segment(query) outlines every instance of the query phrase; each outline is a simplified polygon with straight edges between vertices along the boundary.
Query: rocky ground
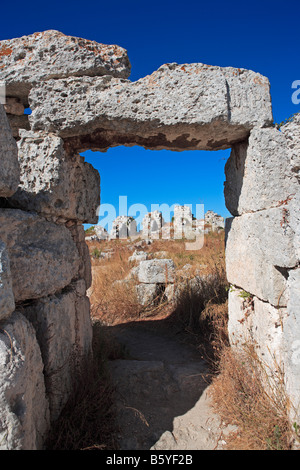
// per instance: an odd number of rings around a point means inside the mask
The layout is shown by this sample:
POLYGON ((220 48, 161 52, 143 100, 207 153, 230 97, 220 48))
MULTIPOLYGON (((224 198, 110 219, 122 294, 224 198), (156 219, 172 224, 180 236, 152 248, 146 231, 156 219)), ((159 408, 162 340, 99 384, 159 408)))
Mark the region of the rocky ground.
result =
POLYGON ((117 438, 121 450, 207 450, 222 449, 226 443, 226 435, 231 429, 224 427, 212 408, 209 396, 209 368, 193 345, 187 342, 178 328, 172 328, 163 320, 124 323, 106 328, 122 346, 124 358, 110 361, 109 366, 116 392, 116 401, 115 408, 119 430, 117 438))

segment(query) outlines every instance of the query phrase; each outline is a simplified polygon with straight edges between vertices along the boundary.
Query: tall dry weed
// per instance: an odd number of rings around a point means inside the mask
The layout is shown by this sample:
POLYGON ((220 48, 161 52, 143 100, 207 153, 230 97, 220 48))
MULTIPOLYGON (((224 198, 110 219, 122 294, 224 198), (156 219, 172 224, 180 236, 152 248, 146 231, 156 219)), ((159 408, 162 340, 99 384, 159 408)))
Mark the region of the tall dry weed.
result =
POLYGON ((259 358, 254 345, 247 343, 244 348, 238 350, 228 347, 222 348, 219 366, 219 374, 213 379, 211 391, 214 407, 221 417, 223 421, 237 426, 237 431, 231 434, 227 440, 228 449, 237 450, 290 450, 298 437, 291 426, 290 419, 291 404, 286 392, 283 369, 276 363, 272 369, 259 358))

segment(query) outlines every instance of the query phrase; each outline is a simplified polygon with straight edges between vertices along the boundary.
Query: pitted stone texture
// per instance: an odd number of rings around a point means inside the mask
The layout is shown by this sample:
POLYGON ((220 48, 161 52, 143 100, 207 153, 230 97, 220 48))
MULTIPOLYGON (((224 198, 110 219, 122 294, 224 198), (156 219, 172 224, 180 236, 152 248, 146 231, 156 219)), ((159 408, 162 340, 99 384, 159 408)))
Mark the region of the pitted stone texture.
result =
POLYGON ((226 269, 228 281, 235 286, 239 287, 276 307, 287 305, 286 273, 287 268, 292 268, 298 263, 294 248, 294 233, 289 224, 285 222, 287 205, 267 210, 241 216, 226 220, 226 269))
POLYGON ((295 173, 300 183, 300 112, 294 116, 292 121, 288 123, 281 127, 281 131, 285 137, 287 142, 293 172, 295 173))
POLYGON ((251 131, 249 139, 249 145, 245 142, 234 144, 230 157, 226 163, 225 168, 226 179, 224 191, 226 206, 233 215, 240 215, 247 212, 253 212, 278 206, 296 192, 298 184, 292 169, 290 161, 290 157, 285 136, 275 128, 256 128, 251 131))
POLYGON ((0 374, 1 378, 0 389, 0 450, 41 450, 49 427, 49 407, 45 392, 43 366, 40 349, 36 340, 34 328, 22 314, 15 312, 0 329, 0 374))
POLYGON ((164 284, 173 283, 175 279, 175 266, 173 260, 169 259, 156 259, 150 260, 141 261, 139 265, 137 273, 139 283, 154 284, 164 284))
POLYGON ((15 309, 14 295, 13 295, 11 274, 10 269, 10 264, 8 255, 5 244, 0 241, 0 321, 6 319, 15 309))
POLYGON ((247 138, 250 130, 257 125, 268 125, 273 122, 268 79, 251 71, 214 67, 201 64, 190 64, 184 65, 166 64, 151 75, 134 82, 106 76, 101 78, 70 78, 63 80, 51 80, 36 85, 30 94, 30 105, 33 111, 29 119, 33 130, 44 130, 57 133, 64 138, 70 138, 69 144, 74 149, 85 150, 90 148, 104 150, 113 145, 132 145, 136 144, 149 148, 160 149, 167 148, 175 150, 196 149, 222 149, 230 147, 232 143, 247 138))
POLYGON ((16 191, 19 183, 20 175, 20 171, 18 161, 18 151, 16 143, 13 137, 12 133, 4 108, 2 104, 0 104, 0 197, 9 197, 16 191))
POLYGON ((40 299, 24 309, 24 314, 34 326, 41 350, 44 366, 46 390, 49 400, 51 421, 55 421, 59 416, 72 391, 81 358, 91 352, 92 331, 88 299, 82 291, 79 281, 67 287, 63 293, 40 299))
POLYGON ((49 134, 20 131, 21 138, 18 143, 19 153, 19 162, 21 171, 19 188, 12 198, 13 205, 24 210, 35 211, 44 216, 51 216, 78 220, 84 223, 94 223, 98 222, 97 210, 100 204, 100 177, 98 172, 79 155, 70 156, 66 154, 62 138, 49 134))
POLYGON ((39 32, 19 38, 0 41, 0 80, 5 81, 8 96, 20 98, 26 106, 28 102, 28 94, 34 82, 40 82, 52 78, 60 78, 72 76, 81 76, 85 75, 92 76, 112 75, 118 77, 127 78, 130 73, 130 63, 125 49, 115 45, 107 45, 84 39, 65 35, 59 31, 50 30, 39 32))
POLYGON ((68 285, 78 275, 79 265, 79 254, 70 234, 66 227, 47 221, 36 215, 19 210, 5 209, 0 209, 1 238, 5 242, 9 256, 15 302, 28 299, 34 299, 52 294, 68 285))

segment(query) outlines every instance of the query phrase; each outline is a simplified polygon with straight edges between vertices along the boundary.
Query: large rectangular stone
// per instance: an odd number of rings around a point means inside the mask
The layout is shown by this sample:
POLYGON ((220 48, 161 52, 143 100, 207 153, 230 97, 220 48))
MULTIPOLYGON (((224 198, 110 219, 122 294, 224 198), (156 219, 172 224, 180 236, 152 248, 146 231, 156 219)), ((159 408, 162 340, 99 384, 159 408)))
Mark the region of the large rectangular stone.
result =
POLYGON ((92 148, 104 150, 112 145, 123 144, 131 145, 135 144, 157 149, 167 148, 176 150, 193 149, 220 149, 230 147, 233 143, 246 138, 253 126, 271 124, 273 120, 272 115, 268 80, 260 75, 246 70, 210 66, 202 64, 165 64, 152 74, 134 82, 106 76, 97 78, 83 77, 41 82, 30 92, 30 105, 33 111, 29 119, 33 130, 45 130, 69 139, 73 148, 83 150, 92 148))
POLYGON ((94 76, 111 75, 125 78, 129 76, 131 67, 126 50, 116 45, 107 45, 77 37, 67 36, 58 31, 48 30, 17 38, 0 41, 0 80, 5 81, 8 95, 12 97, 20 98, 25 106, 28 104, 28 94, 34 82, 41 82, 51 78, 59 78, 73 76, 94 76))
POLYGON ((49 411, 49 404, 46 396, 45 389, 42 358, 40 349, 36 339, 34 328, 22 314, 15 312, 7 321, 3 323, 0 332, 0 375, 1 379, 0 386, 0 450, 42 450, 50 426, 49 411))
POLYGON ((78 251, 70 233, 66 227, 45 220, 35 214, 13 209, 0 209, 1 238, 5 242, 9 256, 13 290, 16 302, 28 299, 34 299, 54 293, 68 285, 78 274, 80 260, 78 251))
POLYGON ((286 285, 287 269, 294 267, 297 263, 297 258, 294 247, 294 233, 286 219, 286 206, 279 207, 244 215, 226 220, 226 268, 228 281, 232 284, 245 290, 262 300, 267 301, 274 306, 287 306, 287 290, 286 285))
POLYGON ((70 285, 61 293, 40 299, 24 309, 23 313, 34 325, 41 350, 44 366, 46 389, 49 400, 51 420, 55 421, 59 416, 73 389, 77 374, 81 371, 77 368, 83 356, 87 357, 91 353, 92 331, 89 300, 82 291, 79 281, 70 285))
POLYGON ((247 212, 253 212, 278 206, 284 201, 295 194, 297 190, 298 183, 292 168, 290 155, 288 150, 287 141, 284 135, 275 128, 255 128, 251 132, 248 142, 238 143, 234 145, 230 156, 226 163, 225 168, 226 179, 224 187, 225 202, 228 209, 233 215, 240 215, 247 212))
POLYGON ((150 284, 157 284, 155 283, 164 284, 173 283, 175 279, 175 266, 173 260, 169 259, 156 259, 152 260, 147 260, 141 261, 138 267, 137 272, 138 281, 141 283, 150 284))
POLYGON ((21 138, 18 143, 20 168, 21 172, 19 188, 11 200, 14 205, 24 210, 35 211, 45 216, 61 217, 67 219, 79 220, 83 223, 98 223, 97 210, 100 204, 100 177, 98 172, 79 155, 68 155, 64 148, 64 142, 58 136, 24 131, 20 131, 21 138))

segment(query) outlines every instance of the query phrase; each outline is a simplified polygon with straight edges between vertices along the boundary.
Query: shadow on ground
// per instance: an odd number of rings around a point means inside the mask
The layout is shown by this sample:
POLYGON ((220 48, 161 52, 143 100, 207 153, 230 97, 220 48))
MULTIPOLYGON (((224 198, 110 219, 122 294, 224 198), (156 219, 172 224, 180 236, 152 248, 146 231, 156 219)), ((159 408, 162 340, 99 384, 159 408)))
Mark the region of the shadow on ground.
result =
POLYGON ((109 367, 116 392, 116 413, 119 432, 117 438, 120 449, 127 450, 166 449, 191 449, 214 448, 216 444, 216 438, 215 434, 219 433, 219 424, 216 419, 213 427, 207 424, 209 420, 215 419, 209 406, 204 393, 209 384, 210 373, 208 365, 201 356, 198 350, 186 340, 185 335, 167 319, 163 320, 148 320, 103 327, 104 334, 112 336, 120 346, 123 352, 123 358, 109 361, 109 367))

